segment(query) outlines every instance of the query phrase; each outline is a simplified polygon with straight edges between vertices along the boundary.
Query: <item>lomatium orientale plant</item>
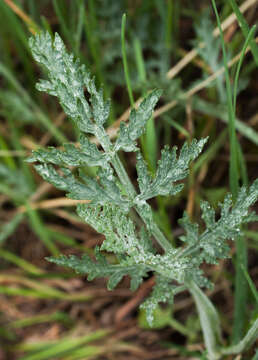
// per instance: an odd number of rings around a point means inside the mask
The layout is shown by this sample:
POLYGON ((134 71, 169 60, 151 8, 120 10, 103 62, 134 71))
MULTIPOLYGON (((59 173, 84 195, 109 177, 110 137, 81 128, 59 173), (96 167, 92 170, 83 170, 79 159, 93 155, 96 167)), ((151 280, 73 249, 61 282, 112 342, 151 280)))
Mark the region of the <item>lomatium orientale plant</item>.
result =
POLYGON ((53 147, 34 151, 28 162, 37 162, 35 168, 42 177, 57 188, 66 192, 68 197, 74 199, 91 201, 77 206, 77 214, 98 232, 104 235, 105 239, 100 247, 95 247, 95 260, 86 254, 79 258, 73 255, 47 258, 51 262, 74 269, 78 273, 87 274, 88 280, 101 277, 108 277, 108 289, 113 290, 124 276, 128 275, 131 280, 131 290, 135 291, 150 272, 155 274, 155 285, 150 295, 141 306, 146 310, 147 321, 151 324, 153 320, 153 312, 160 302, 172 302, 175 295, 188 289, 194 298, 198 310, 208 356, 210 360, 219 359, 225 354, 237 353, 242 351, 255 340, 257 335, 258 319, 252 326, 239 344, 226 348, 221 345, 221 331, 219 319, 215 308, 201 289, 212 286, 199 267, 204 263, 215 264, 221 259, 227 258, 229 253, 228 240, 232 240, 241 234, 241 225, 254 220, 256 215, 248 210, 258 197, 258 179, 248 188, 242 187, 234 203, 229 193, 220 206, 220 217, 216 220, 214 209, 206 202, 201 202, 202 218, 206 228, 201 232, 198 225, 191 222, 186 212, 180 222, 185 234, 180 237, 182 247, 175 247, 168 241, 155 222, 149 200, 158 196, 171 196, 181 191, 184 185, 180 181, 188 175, 190 163, 197 158, 207 141, 207 138, 185 143, 180 151, 165 146, 161 153, 155 176, 151 176, 136 141, 144 133, 146 124, 161 95, 161 91, 155 90, 149 93, 136 109, 131 110, 128 124, 121 123, 119 133, 115 141, 111 141, 104 126, 109 116, 110 102, 104 99, 102 90, 98 90, 91 76, 73 55, 67 53, 63 41, 56 33, 54 42, 48 32, 39 34, 30 39, 30 45, 34 59, 42 65, 47 72, 49 80, 41 80, 37 85, 37 89, 48 93, 57 97, 64 111, 74 122, 81 132, 79 146, 64 143, 64 151, 53 147), (119 151, 136 152, 137 190, 133 185, 119 157, 119 151), (96 178, 86 175, 85 167, 98 167, 96 178), (107 253, 116 254, 116 263, 108 261, 107 253), (99 146, 89 140, 91 135, 97 139, 99 146), (89 101, 84 97, 87 90, 89 101))

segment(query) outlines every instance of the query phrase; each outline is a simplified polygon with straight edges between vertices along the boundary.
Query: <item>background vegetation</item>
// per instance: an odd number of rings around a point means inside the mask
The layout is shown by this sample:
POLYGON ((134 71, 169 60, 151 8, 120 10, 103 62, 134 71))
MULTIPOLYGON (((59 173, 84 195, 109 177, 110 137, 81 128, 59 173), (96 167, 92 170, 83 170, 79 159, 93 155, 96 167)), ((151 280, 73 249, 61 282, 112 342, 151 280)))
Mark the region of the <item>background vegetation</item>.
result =
MULTIPOLYGON (((153 278, 148 279, 135 294, 130 292, 127 279, 113 292, 107 292, 104 281, 100 280, 89 283, 83 278, 46 262, 43 257, 50 255, 91 253, 95 245, 101 243, 102 238, 76 216, 74 210, 76 201, 65 198, 64 194, 43 181, 24 160, 34 148, 61 144, 68 141, 76 142, 78 133, 72 122, 65 116, 55 99, 37 91, 34 86, 39 77, 39 69, 33 60, 28 45, 28 37, 41 29, 59 33, 69 49, 95 74, 98 85, 103 85, 105 96, 112 98, 112 112, 109 122, 109 132, 115 136, 120 122, 128 120, 128 107, 153 88, 163 88, 163 95, 152 118, 148 123, 146 135, 140 140, 150 171, 154 171, 163 144, 180 145, 187 139, 209 136, 209 141, 205 151, 194 164, 183 193, 170 199, 159 198, 153 205, 157 222, 171 241, 182 232, 177 222, 186 208, 192 219, 199 220, 199 200, 206 199, 216 206, 229 189, 235 193, 239 184, 248 184, 258 177, 257 164, 258 159, 257 68, 258 59, 257 38, 251 41, 243 62, 238 84, 235 88, 237 95, 236 110, 229 105, 230 91, 234 92, 234 80, 237 73, 236 65, 251 27, 257 18, 257 0, 247 0, 237 4, 234 0, 216 2, 223 28, 226 53, 223 65, 222 44, 211 2, 207 1, 167 0, 139 0, 135 1, 81 0, 26 0, 22 1, 0 0, 0 233, 0 359, 62 359, 66 360, 79 359, 205 359, 199 321, 191 297, 186 292, 175 299, 174 307, 159 308, 154 329, 148 329, 144 315, 136 309, 151 289, 154 282, 153 278), (124 36, 124 47, 121 49, 121 26, 123 13, 127 14, 124 36), (125 80, 122 55, 126 53, 129 79, 125 80), (224 68, 226 62, 230 69, 226 86, 224 68)), ((258 280, 256 253, 258 245, 257 224, 252 224, 245 232, 246 237, 232 247, 233 261, 226 261, 206 269, 216 287, 209 293, 221 316, 225 338, 237 343, 258 315, 256 284, 258 280)), ((124 159, 132 179, 136 176, 134 172, 135 158, 131 155, 124 159)), ((258 359, 253 348, 245 357, 258 359)))

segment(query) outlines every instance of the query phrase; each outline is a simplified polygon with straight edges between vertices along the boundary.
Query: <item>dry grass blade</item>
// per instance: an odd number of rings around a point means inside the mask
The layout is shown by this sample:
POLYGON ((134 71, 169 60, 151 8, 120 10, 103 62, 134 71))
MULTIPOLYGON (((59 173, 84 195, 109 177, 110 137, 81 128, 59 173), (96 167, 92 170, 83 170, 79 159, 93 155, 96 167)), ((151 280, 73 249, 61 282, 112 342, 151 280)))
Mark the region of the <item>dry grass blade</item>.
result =
MULTIPOLYGON (((198 55, 198 51, 197 49, 193 49, 188 53, 187 53, 185 57, 176 64, 173 68, 168 71, 167 76, 170 80, 174 77, 187 65, 198 55)), ((222 30, 224 31, 232 25, 237 18, 236 17, 235 13, 233 13, 220 25, 222 26, 222 30)), ((247 10, 252 6, 257 3, 257 0, 248 0, 244 2, 240 8, 241 13, 243 13, 247 10)), ((219 29, 220 28, 216 27, 213 32, 213 36, 216 37, 219 35, 219 29)), ((203 47, 206 45, 202 43, 198 46, 203 47)))
MULTIPOLYGON (((174 77, 187 65, 198 55, 198 49, 193 49, 185 55, 183 59, 179 61, 176 65, 169 70, 166 75, 168 79, 172 79, 174 77)), ((108 130, 109 135, 112 137, 116 137, 117 130, 121 121, 126 121, 129 117, 130 112, 131 108, 129 107, 119 118, 108 130)), ((236 20, 236 16, 234 12, 226 18, 222 24, 222 30, 224 31, 230 27, 236 20)), ((257 4, 258 0, 246 0, 242 5, 239 10, 243 13, 249 9, 249 8, 255 4, 257 4)), ((219 35, 219 30, 217 26, 213 32, 213 36, 216 37, 219 35)), ((176 101, 172 101, 168 110, 175 106, 177 103, 176 101)), ((140 97, 135 103, 136 109, 142 99, 140 97)), ((205 46, 205 44, 200 44, 201 47, 205 46)))
POLYGON ((39 31, 38 27, 34 21, 19 7, 11 0, 4 0, 7 5, 25 22, 29 29, 29 31, 33 34, 37 34, 35 33, 39 31))
MULTIPOLYGON (((226 71, 225 70, 222 66, 218 71, 208 77, 203 81, 198 84, 189 90, 185 93, 183 95, 181 99, 185 101, 187 99, 206 87, 213 81, 226 71)), ((157 110, 154 113, 154 118, 155 118, 166 112, 174 107, 178 104, 178 100, 175 100, 161 107, 157 110)), ((241 52, 239 52, 235 57, 228 62, 228 68, 232 67, 240 58, 241 54, 241 52)), ((250 47, 248 47, 246 51, 247 54, 250 50, 250 47)), ((258 43, 258 37, 256 37, 255 42, 258 43)))
MULTIPOLYGON (((198 84, 186 92, 182 95, 181 100, 185 101, 198 92, 208 86, 208 85, 222 74, 225 72, 224 67, 221 67, 218 71, 208 77, 203 81, 198 84)), ((107 131, 111 138, 115 137, 116 135, 121 121, 126 121, 128 118, 130 113, 130 109, 127 109, 127 111, 110 127, 109 127, 107 131)), ((175 107, 178 103, 180 101, 176 100, 174 100, 157 109, 153 114, 154 118, 156 118, 162 114, 170 110, 175 107)), ((228 66, 229 68, 233 66, 240 58, 241 54, 241 53, 240 51, 233 59, 228 62, 228 66)), ((247 54, 250 50, 250 47, 248 47, 246 51, 247 54)), ((258 42, 258 38, 257 36, 255 40, 257 44, 258 42)), ((138 105, 141 99, 140 98, 137 102, 138 105)))
MULTIPOLYGON (((30 205, 31 209, 35 210, 36 209, 45 209, 62 207, 66 207, 75 206, 80 203, 80 204, 89 202, 89 200, 79 200, 69 199, 65 197, 61 197, 61 198, 46 200, 39 202, 34 202, 30 203, 30 205)), ((26 212, 26 208, 25 206, 21 206, 17 211, 21 213, 26 212)))

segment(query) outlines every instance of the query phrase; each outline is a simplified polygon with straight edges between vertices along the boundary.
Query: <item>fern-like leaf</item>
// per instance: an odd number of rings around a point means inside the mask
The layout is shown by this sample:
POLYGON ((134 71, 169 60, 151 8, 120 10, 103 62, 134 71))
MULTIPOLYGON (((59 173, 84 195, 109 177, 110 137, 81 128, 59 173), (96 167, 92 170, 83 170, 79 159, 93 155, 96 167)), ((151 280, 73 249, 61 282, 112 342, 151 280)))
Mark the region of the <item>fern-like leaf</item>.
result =
POLYGON ((50 147, 47 149, 42 149, 34 150, 31 157, 26 160, 29 162, 34 162, 49 163, 61 166, 72 166, 76 167, 81 166, 96 166, 107 167, 108 159, 106 155, 102 152, 98 150, 97 146, 93 143, 90 143, 88 139, 83 135, 81 135, 80 140, 80 146, 79 148, 74 145, 69 143, 64 145, 64 151, 57 149, 54 147, 50 147))
POLYGON ((145 127, 147 122, 152 115, 154 108, 158 101, 163 91, 158 90, 154 90, 149 94, 146 97, 140 104, 138 109, 132 109, 130 114, 128 126, 123 122, 121 122, 120 127, 120 132, 116 142, 114 146, 115 152, 121 149, 128 152, 138 150, 135 142, 145 131, 145 127))
POLYGON ((80 274, 87 274, 87 279, 90 281, 96 278, 100 278, 107 277, 109 278, 107 286, 109 290, 114 289, 122 279, 125 276, 129 275, 131 278, 131 290, 135 291, 141 283, 146 274, 145 268, 139 265, 131 266, 124 265, 109 264, 106 259, 101 253, 98 247, 95 247, 95 253, 96 261, 92 260, 86 253, 80 258, 74 255, 66 256, 62 255, 58 257, 48 257, 47 260, 58 265, 71 268, 75 271, 80 274))
POLYGON ((190 256, 194 259, 200 258, 201 262, 205 261, 208 263, 217 263, 219 259, 222 259, 228 257, 229 247, 227 240, 232 240, 241 235, 241 225, 248 222, 257 220, 257 215, 253 212, 249 212, 250 206, 258 199, 258 180, 256 180, 247 191, 247 187, 242 187, 239 192, 235 203, 233 203, 231 194, 226 195, 224 202, 220 205, 221 211, 220 218, 215 222, 215 210, 206 202, 201 202, 202 216, 206 226, 206 230, 201 234, 198 233, 198 227, 190 222, 189 218, 185 215, 183 219, 180 222, 186 231, 186 235, 180 238, 189 244, 182 252, 182 256, 190 256))
POLYGON ((138 200, 146 200, 161 195, 174 195, 183 189, 183 184, 173 184, 176 182, 183 179, 187 176, 190 162, 196 158, 201 152, 204 145, 207 141, 207 138, 199 141, 194 139, 190 145, 186 143, 184 144, 178 157, 176 155, 176 146, 170 151, 167 145, 162 151, 161 158, 159 162, 155 178, 151 182, 150 177, 147 173, 147 169, 143 162, 142 158, 138 156, 137 163, 137 167, 139 186, 141 190, 138 200))

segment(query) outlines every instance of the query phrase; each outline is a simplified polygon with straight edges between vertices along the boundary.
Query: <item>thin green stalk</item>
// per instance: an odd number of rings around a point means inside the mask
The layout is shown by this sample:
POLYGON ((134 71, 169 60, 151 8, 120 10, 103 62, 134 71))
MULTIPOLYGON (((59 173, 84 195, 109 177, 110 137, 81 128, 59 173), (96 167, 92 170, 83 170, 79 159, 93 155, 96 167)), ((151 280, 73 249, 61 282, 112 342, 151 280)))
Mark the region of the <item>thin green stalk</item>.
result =
POLYGON ((24 101, 27 105, 31 106, 35 115, 35 117, 55 138, 58 142, 62 144, 62 143, 67 142, 67 138, 55 127, 53 123, 46 114, 44 114, 41 110, 35 103, 29 94, 18 82, 15 77, 10 70, 6 68, 4 64, 0 62, 0 74, 1 74, 7 79, 11 86, 13 86, 17 93, 21 95, 24 101))
POLYGON ((78 55, 80 51, 80 49, 81 39, 82 35, 84 19, 85 8, 83 0, 79 0, 78 2, 77 0, 78 12, 78 18, 76 31, 75 36, 75 50, 78 55))
POLYGON ((254 36, 256 29, 256 25, 254 25, 251 29, 246 36, 246 39, 244 45, 242 49, 240 58, 237 65, 237 68, 234 81, 233 96, 233 109, 235 113, 236 111, 236 105, 237 93, 240 70, 245 56, 245 53, 248 45, 251 45, 251 42, 254 36))
MULTIPOLYGON (((236 256, 236 278, 235 283, 236 289, 235 306, 234 315, 235 321, 233 329, 233 340, 236 344, 240 340, 243 334, 243 331, 245 319, 245 310, 247 299, 247 282, 242 269, 243 267, 247 273, 248 258, 247 260, 247 248, 243 238, 239 237, 236 240, 236 247, 237 251, 236 256)), ((234 115, 236 112, 236 103, 238 82, 241 66, 244 59, 245 52, 248 46, 254 35, 256 27, 254 26, 247 35, 241 54, 240 60, 239 60, 237 68, 234 82, 233 99, 233 105, 234 115)), ((248 183, 248 177, 247 170, 244 158, 240 144, 237 141, 237 145, 239 164, 241 173, 243 181, 247 186, 248 183)))
MULTIPOLYGON (((247 39, 250 33, 248 24, 247 23, 237 4, 235 0, 230 0, 230 3, 233 10, 236 16, 240 26, 240 28, 246 38, 247 39)), ((255 60, 256 64, 257 66, 258 64, 258 47, 254 40, 252 38, 250 44, 251 51, 255 60)))
POLYGON ((37 349, 30 349, 35 351, 31 354, 23 356, 20 360, 44 360, 51 359, 62 356, 62 359, 64 355, 68 355, 68 352, 74 350, 80 346, 84 345, 86 347, 89 342, 95 341, 106 337, 110 332, 110 330, 99 330, 89 334, 83 336, 78 338, 67 337, 53 343, 49 342, 47 347, 42 348, 42 344, 39 343, 39 347, 41 347, 41 349, 38 349, 40 351, 35 352, 37 349))
POLYGON ((13 328, 22 328, 37 324, 42 324, 42 323, 58 321, 59 322, 66 323, 71 322, 71 318, 66 313, 57 311, 51 314, 47 314, 37 315, 29 317, 27 317, 23 319, 16 320, 8 324, 8 327, 13 328))
MULTIPOLYGON (((193 109, 204 114, 210 115, 211 116, 216 117, 228 124, 228 115, 225 107, 220 105, 215 105, 209 102, 205 101, 200 98, 196 97, 194 102, 193 103, 193 109)), ((243 136, 252 142, 256 145, 258 145, 258 134, 254 129, 247 125, 243 122, 236 118, 235 119, 235 123, 237 131, 243 136)))
POLYGON ((209 360, 218 360, 221 358, 218 343, 221 337, 219 320, 218 315, 214 307, 208 298, 194 282, 190 282, 189 287, 190 291, 195 301, 199 315, 200 320, 204 338, 209 360))
MULTIPOLYGON (((3 160, 9 168, 14 169, 16 168, 16 164, 15 161, 14 161, 12 156, 6 155, 8 156, 5 156, 3 160)), ((4 138, 0 135, 0 149, 2 150, 6 150, 8 152, 9 149, 6 142, 4 138)))
POLYGON ((48 21, 46 17, 42 15, 41 14, 40 18, 42 25, 45 30, 49 32, 52 38, 54 37, 53 30, 52 32, 51 26, 48 21))
POLYGON ((255 285, 247 271, 245 267, 243 266, 241 266, 243 272, 249 285, 251 291, 254 297, 256 304, 257 308, 258 306, 258 292, 255 285))
MULTIPOLYGON (((20 142, 21 135, 20 134, 20 129, 15 126, 15 122, 13 118, 11 116, 7 115, 7 119, 9 124, 10 131, 11 133, 13 146, 16 150, 21 151, 23 150, 23 147, 20 142)), ((23 175, 26 179, 26 181, 30 188, 30 190, 32 193, 35 189, 35 182, 33 176, 27 163, 24 162, 23 159, 19 158, 19 163, 21 170, 22 168, 23 175)))
POLYGON ((236 198, 238 191, 239 186, 238 181, 239 176, 238 172, 237 153, 238 153, 237 146, 235 118, 233 103, 233 98, 232 89, 231 85, 229 72, 227 64, 227 57, 224 39, 223 37, 223 33, 219 16, 216 5, 215 0, 212 1, 213 8, 216 16, 217 22, 220 32, 221 41, 223 56, 223 60, 225 71, 226 88, 227 96, 227 102, 229 121, 229 126, 230 148, 230 186, 233 197, 236 198))
POLYGON ((13 263, 27 272, 28 272, 34 275, 38 275, 43 274, 43 271, 37 267, 23 259, 13 253, 6 250, 0 248, 0 257, 8 261, 13 263))
POLYGON ((243 152, 241 147, 239 143, 238 144, 238 153, 239 165, 241 178, 243 185, 248 186, 249 181, 248 178, 248 174, 247 167, 243 152))
POLYGON ((225 143, 227 136, 227 130, 225 129, 213 143, 206 152, 199 156, 198 160, 194 163, 193 168, 193 172, 195 173, 205 164, 207 165, 217 154, 217 153, 219 150, 225 143))
MULTIPOLYGON (((4 1, 0 1, 0 19, 2 28, 1 31, 1 36, 7 39, 12 38, 12 46, 10 46, 10 41, 5 43, 5 46, 3 51, 1 52, 8 53, 12 69, 17 69, 17 56, 14 56, 13 49, 15 49, 16 53, 19 57, 19 63, 23 68, 26 75, 26 86, 34 90, 35 79, 35 75, 33 71, 33 67, 31 65, 31 61, 29 53, 28 41, 27 37, 28 37, 27 29, 14 12, 9 7, 4 1)), ((31 19, 26 24, 28 28, 32 29, 36 32, 40 31, 35 23, 31 19)))
POLYGON ((60 6, 60 1, 54 0, 53 0, 53 4, 55 12, 58 18, 59 22, 60 23, 63 34, 65 37, 69 42, 72 47, 74 42, 71 35, 71 31, 69 29, 64 16, 62 10, 60 6))
MULTIPOLYGON (((156 168, 158 148, 158 144, 155 126, 154 118, 152 116, 147 122, 146 126, 146 130, 145 134, 141 138, 141 143, 145 158, 147 161, 150 168, 151 172, 154 172, 156 168)), ((135 38, 134 43, 134 48, 136 63, 139 79, 142 84, 146 84, 146 72, 145 67, 140 40, 137 38, 135 38)))
POLYGON ((168 0, 167 3, 167 10, 166 21, 165 38, 165 42, 167 49, 171 49, 172 45, 172 41, 173 25, 173 2, 175 1, 171 0, 168 0))
MULTIPOLYGON (((218 12, 216 7, 215 0, 212 0, 212 3, 220 32, 223 55, 223 59, 225 71, 227 98, 227 102, 229 118, 230 153, 230 186, 233 198, 236 198, 239 185, 239 176, 238 161, 239 147, 236 136, 235 115, 236 94, 237 84, 235 84, 234 93, 232 93, 232 89, 230 81, 229 71, 227 65, 227 57, 221 24, 218 12)), ((239 236, 236 239, 236 264, 235 287, 234 307, 233 338, 232 336, 233 343, 239 342, 243 335, 243 331, 246 318, 247 288, 247 283, 241 268, 242 264, 247 269, 247 249, 243 238, 239 236)), ((245 51, 242 51, 241 57, 238 66, 236 76, 236 82, 237 82, 241 65, 245 51)), ((247 46, 251 38, 252 34, 248 36, 244 46, 247 46)))
POLYGON ((28 2, 29 12, 30 16, 34 19, 37 19, 38 17, 38 13, 35 1, 33 0, 29 0, 28 2))
POLYGON ((125 187, 125 188, 128 192, 129 196, 132 198, 134 198, 136 194, 136 192, 133 185, 130 180, 126 171, 118 155, 116 154, 114 157, 113 161, 112 163, 116 171, 121 182, 125 187))
POLYGON ((165 121, 166 122, 173 127, 180 133, 183 135, 187 138, 189 138, 190 137, 190 133, 182 126, 177 122, 174 120, 169 116, 165 114, 164 113, 163 117, 165 121))
POLYGON ((122 56, 123 62, 124 74, 128 92, 130 103, 132 108, 134 105, 134 99, 132 89, 129 72, 127 60, 126 51, 125 35, 126 19, 126 15, 124 12, 122 19, 121 36, 121 40, 122 56))
POLYGON ((84 27, 87 40, 90 51, 95 67, 95 72, 98 84, 100 85, 104 85, 104 91, 106 87, 105 85, 104 76, 102 71, 102 67, 100 59, 101 59, 100 54, 100 47, 96 38, 94 27, 95 21, 93 20, 95 16, 95 13, 92 13, 95 7, 91 6, 89 11, 84 11, 84 27))
POLYGON ((146 128, 146 132, 144 136, 143 147, 145 157, 149 165, 151 172, 154 173, 156 169, 157 160, 158 148, 158 141, 155 126, 155 122, 153 116, 147 121, 146 128))
POLYGON ((134 48, 135 57, 137 69, 140 82, 144 84, 146 81, 146 73, 144 61, 143 57, 142 48, 140 41, 137 37, 135 37, 133 42, 134 48))
POLYGON ((195 331, 188 329, 189 328, 183 325, 172 317, 168 320, 168 325, 170 326, 177 331, 183 335, 187 337, 193 337, 195 335, 195 331))
POLYGON ((64 357, 63 360, 77 360, 81 359, 88 360, 103 356, 103 354, 105 354, 107 350, 106 350, 105 346, 95 345, 87 345, 87 347, 83 347, 73 350, 72 349, 72 353, 64 357))
POLYGON ((14 216, 9 222, 5 224, 1 227, 0 238, 0 246, 3 245, 6 240, 15 230, 24 218, 24 214, 19 213, 15 215, 14 216))
POLYGON ((29 204, 26 205, 28 218, 31 226, 34 231, 39 237, 43 243, 50 252, 52 255, 56 255, 60 254, 58 249, 53 242, 47 231, 45 231, 44 225, 38 213, 34 210, 30 208, 29 204))
POLYGON ((258 319, 256 319, 256 320, 248 331, 244 338, 235 345, 226 348, 222 348, 221 350, 221 354, 224 355, 234 354, 238 354, 242 352, 252 345, 257 339, 258 335, 258 319))

